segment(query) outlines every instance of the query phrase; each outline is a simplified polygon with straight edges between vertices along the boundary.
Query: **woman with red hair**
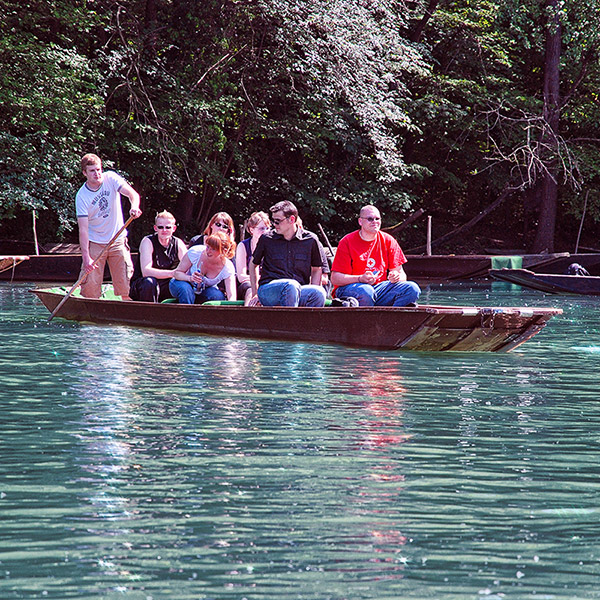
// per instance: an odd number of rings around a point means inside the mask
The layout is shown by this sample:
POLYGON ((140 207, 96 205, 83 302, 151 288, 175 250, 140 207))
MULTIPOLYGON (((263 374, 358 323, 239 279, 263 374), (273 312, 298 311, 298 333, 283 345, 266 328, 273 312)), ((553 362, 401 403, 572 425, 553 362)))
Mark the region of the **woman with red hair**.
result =
POLYGON ((205 245, 196 245, 190 248, 175 271, 174 277, 169 284, 170 291, 180 304, 200 304, 208 301, 221 300, 237 300, 235 267, 231 259, 235 256, 236 243, 225 233, 220 231, 205 238, 205 245), (217 286, 224 287, 225 292, 217 286))

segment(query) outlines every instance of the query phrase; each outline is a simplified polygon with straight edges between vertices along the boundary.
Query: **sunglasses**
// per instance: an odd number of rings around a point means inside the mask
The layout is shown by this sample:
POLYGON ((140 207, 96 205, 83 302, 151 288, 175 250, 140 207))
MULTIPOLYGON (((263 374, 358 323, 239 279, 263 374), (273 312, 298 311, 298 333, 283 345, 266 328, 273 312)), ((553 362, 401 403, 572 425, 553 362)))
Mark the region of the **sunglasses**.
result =
POLYGON ((225 229, 223 230, 229 231, 230 229, 230 227, 226 224, 219 222, 215 222, 213 225, 218 228, 225 229))
POLYGON ((160 230, 170 230, 174 227, 171 225, 156 225, 156 228, 160 230))
POLYGON ((365 219, 370 222, 379 222, 381 221, 381 217, 361 217, 361 218, 365 219))
POLYGON ((273 224, 277 226, 278 225, 289 218, 290 217, 285 217, 281 219, 272 218, 271 220, 273 224))

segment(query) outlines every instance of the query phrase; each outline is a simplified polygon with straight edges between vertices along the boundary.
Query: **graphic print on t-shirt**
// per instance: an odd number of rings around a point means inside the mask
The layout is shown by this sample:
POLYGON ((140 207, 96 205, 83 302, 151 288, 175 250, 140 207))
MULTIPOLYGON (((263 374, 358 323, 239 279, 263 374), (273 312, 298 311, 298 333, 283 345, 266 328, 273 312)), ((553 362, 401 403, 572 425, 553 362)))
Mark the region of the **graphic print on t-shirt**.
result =
POLYGON ((109 216, 109 212, 108 208, 109 206, 109 202, 108 198, 110 194, 109 190, 104 189, 96 196, 95 196, 92 202, 92 205, 98 205, 98 216, 104 219, 109 216))

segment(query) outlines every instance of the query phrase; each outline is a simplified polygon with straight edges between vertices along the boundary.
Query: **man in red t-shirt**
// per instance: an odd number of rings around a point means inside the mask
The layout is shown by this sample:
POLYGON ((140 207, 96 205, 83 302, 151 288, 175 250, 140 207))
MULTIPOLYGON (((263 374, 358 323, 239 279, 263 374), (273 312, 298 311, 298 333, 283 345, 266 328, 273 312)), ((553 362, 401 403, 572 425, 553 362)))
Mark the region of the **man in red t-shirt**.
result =
POLYGON ((345 236, 339 243, 332 266, 331 281, 334 286, 333 295, 338 298, 355 297, 361 306, 400 306, 415 305, 421 290, 416 283, 408 281, 402 265, 406 262, 405 256, 396 240, 390 235, 381 231, 381 214, 375 206, 368 205, 361 209, 358 221, 360 229, 345 236))

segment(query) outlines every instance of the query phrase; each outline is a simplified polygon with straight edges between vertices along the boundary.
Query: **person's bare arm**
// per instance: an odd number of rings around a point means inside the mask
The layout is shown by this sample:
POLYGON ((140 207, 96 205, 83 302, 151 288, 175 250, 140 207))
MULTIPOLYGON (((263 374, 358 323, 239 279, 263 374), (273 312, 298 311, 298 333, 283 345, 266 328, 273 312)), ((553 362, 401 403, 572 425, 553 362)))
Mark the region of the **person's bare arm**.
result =
POLYGON ((331 282, 334 286, 339 287, 356 283, 363 283, 372 285, 376 282, 376 277, 370 270, 360 275, 352 275, 334 271, 331 272, 331 282))
POLYGON ((82 255, 82 262, 86 273, 89 273, 96 268, 90 256, 89 249, 89 232, 88 217, 79 217, 77 218, 79 234, 79 242, 82 255))
POLYGON ((258 284, 257 286, 258 278, 258 270, 259 266, 252 261, 250 261, 249 269, 250 283, 251 284, 252 296, 256 296, 257 292, 258 284))
POLYGON ((237 278, 240 283, 250 282, 250 277, 247 268, 246 264, 247 258, 247 254, 246 249, 244 244, 240 243, 237 247, 235 259, 236 265, 237 278))
POLYGON ((228 300, 233 301, 237 300, 237 292, 236 279, 235 274, 230 275, 232 276, 227 277, 224 281, 225 282, 226 296, 228 300))
POLYGON ((134 190, 132 186, 127 183, 124 183, 119 190, 119 193, 128 197, 131 207, 129 212, 131 217, 132 216, 135 218, 139 218, 143 212, 140 209, 140 197, 137 191, 134 190))
POLYGON ((322 267, 313 267, 315 266, 311 267, 311 274, 310 283, 313 285, 321 285, 322 275, 323 271, 322 267))
POLYGON ((188 249, 183 241, 179 238, 177 238, 178 251, 178 255, 179 261, 181 261, 187 252, 188 249))
POLYGON ((401 264, 400 266, 396 268, 389 271, 388 278, 390 282, 395 283, 407 281, 407 276, 401 264))
POLYGON ((186 254, 183 258, 178 266, 175 271, 173 277, 178 280, 185 281, 192 283, 193 279, 191 275, 188 275, 187 271, 191 268, 192 264, 189 258, 186 254))

